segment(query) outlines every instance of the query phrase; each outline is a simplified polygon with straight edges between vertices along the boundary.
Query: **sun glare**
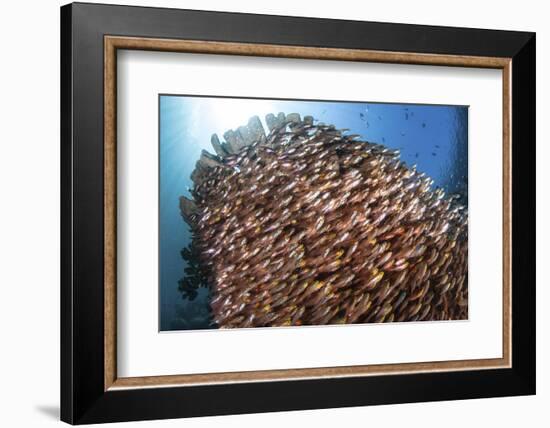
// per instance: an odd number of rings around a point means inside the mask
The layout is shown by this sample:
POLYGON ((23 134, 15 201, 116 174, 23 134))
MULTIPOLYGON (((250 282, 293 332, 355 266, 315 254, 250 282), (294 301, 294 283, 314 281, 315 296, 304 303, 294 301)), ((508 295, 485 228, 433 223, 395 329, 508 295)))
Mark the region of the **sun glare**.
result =
POLYGON ((208 120, 216 126, 215 132, 222 136, 224 132, 230 129, 235 129, 248 123, 248 121, 252 116, 256 115, 260 118, 265 129, 265 115, 269 113, 277 113, 274 109, 273 103, 269 101, 244 99, 227 99, 215 98, 207 100, 208 106, 206 110, 210 120, 208 120))

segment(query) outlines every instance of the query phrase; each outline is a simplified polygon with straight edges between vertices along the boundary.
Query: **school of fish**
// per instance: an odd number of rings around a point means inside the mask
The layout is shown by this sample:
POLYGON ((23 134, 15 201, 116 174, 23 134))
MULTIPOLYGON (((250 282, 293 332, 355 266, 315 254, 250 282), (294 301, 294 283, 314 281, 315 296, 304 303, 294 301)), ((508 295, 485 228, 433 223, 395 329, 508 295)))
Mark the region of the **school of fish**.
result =
POLYGON ((192 232, 192 255, 210 289, 213 322, 220 328, 313 325, 468 319, 467 209, 440 189, 433 190, 431 179, 400 161, 399 152, 361 139, 333 126, 314 122, 312 117, 280 113, 266 116, 269 133, 265 133, 258 116, 251 118, 248 125, 225 133, 223 142, 214 134, 211 141, 215 154, 203 152, 192 175, 192 199, 180 197, 180 210, 192 232))

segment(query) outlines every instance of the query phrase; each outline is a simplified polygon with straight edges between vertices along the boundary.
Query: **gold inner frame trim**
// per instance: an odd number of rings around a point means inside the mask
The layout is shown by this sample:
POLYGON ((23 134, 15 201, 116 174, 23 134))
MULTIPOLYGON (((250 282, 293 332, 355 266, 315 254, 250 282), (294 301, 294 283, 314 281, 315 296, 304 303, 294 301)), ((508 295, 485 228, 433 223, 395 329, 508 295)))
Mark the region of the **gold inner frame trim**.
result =
POLYGON ((511 83, 512 71, 510 58, 447 55, 296 46, 243 43, 105 36, 104 41, 104 390, 152 387, 187 386, 210 384, 293 380, 319 378, 357 377, 361 376, 506 368, 511 367, 511 328, 512 324, 511 313, 511 187, 512 183, 511 146, 511 83), (502 358, 352 366, 215 373, 118 378, 117 374, 116 357, 117 326, 116 317, 116 229, 117 225, 116 210, 116 129, 117 49, 270 57, 405 64, 450 66, 501 69, 503 85, 503 303, 503 341, 502 358))

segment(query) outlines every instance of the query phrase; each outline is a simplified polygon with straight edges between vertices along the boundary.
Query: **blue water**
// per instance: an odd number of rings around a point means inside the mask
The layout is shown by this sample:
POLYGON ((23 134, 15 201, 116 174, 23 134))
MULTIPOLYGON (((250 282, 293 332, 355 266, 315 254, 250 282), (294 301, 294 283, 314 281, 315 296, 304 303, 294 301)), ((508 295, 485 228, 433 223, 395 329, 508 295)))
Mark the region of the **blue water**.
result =
POLYGON ((467 205, 468 145, 468 108, 464 106, 339 102, 269 100, 161 95, 159 99, 160 119, 160 209, 159 217, 160 279, 160 331, 208 328, 208 291, 200 287, 198 296, 192 301, 183 297, 178 288, 178 282, 185 274, 186 263, 179 252, 190 243, 191 235, 179 212, 179 196, 184 195, 190 197, 189 188, 193 186, 190 176, 203 148, 213 153, 210 142, 211 135, 216 132, 222 141, 223 132, 246 124, 251 116, 258 115, 267 131, 264 118, 266 114, 282 112, 313 116, 318 121, 334 125, 338 128, 349 128, 351 133, 361 135, 364 140, 383 144, 392 149, 400 149, 402 160, 434 179, 434 187, 441 187, 448 193, 460 195, 462 204, 467 205))

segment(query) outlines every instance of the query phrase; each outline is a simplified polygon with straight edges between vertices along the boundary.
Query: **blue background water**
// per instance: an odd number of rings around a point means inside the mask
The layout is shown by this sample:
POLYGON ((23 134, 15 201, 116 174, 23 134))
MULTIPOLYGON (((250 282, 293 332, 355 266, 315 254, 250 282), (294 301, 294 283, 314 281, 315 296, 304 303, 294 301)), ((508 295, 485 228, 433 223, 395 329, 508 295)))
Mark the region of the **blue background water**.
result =
POLYGON ((434 179, 434 186, 444 188, 446 192, 460 195, 463 203, 467 206, 468 144, 468 110, 466 106, 443 106, 433 105, 275 100, 268 100, 166 95, 160 95, 159 99, 160 117, 160 162, 159 241, 160 257, 159 264, 160 330, 178 330, 208 328, 208 293, 206 289, 199 289, 198 297, 192 301, 183 298, 178 288, 178 282, 184 275, 185 262, 179 252, 190 243, 189 228, 182 219, 179 209, 179 196, 184 195, 190 197, 189 188, 193 186, 190 177, 202 149, 214 152, 210 144, 210 136, 216 132, 222 141, 223 132, 246 124, 251 116, 258 115, 267 131, 264 118, 267 113, 298 113, 302 116, 309 115, 322 122, 334 125, 338 128, 350 128, 350 133, 359 134, 366 140, 382 144, 401 151, 401 159, 434 179))

